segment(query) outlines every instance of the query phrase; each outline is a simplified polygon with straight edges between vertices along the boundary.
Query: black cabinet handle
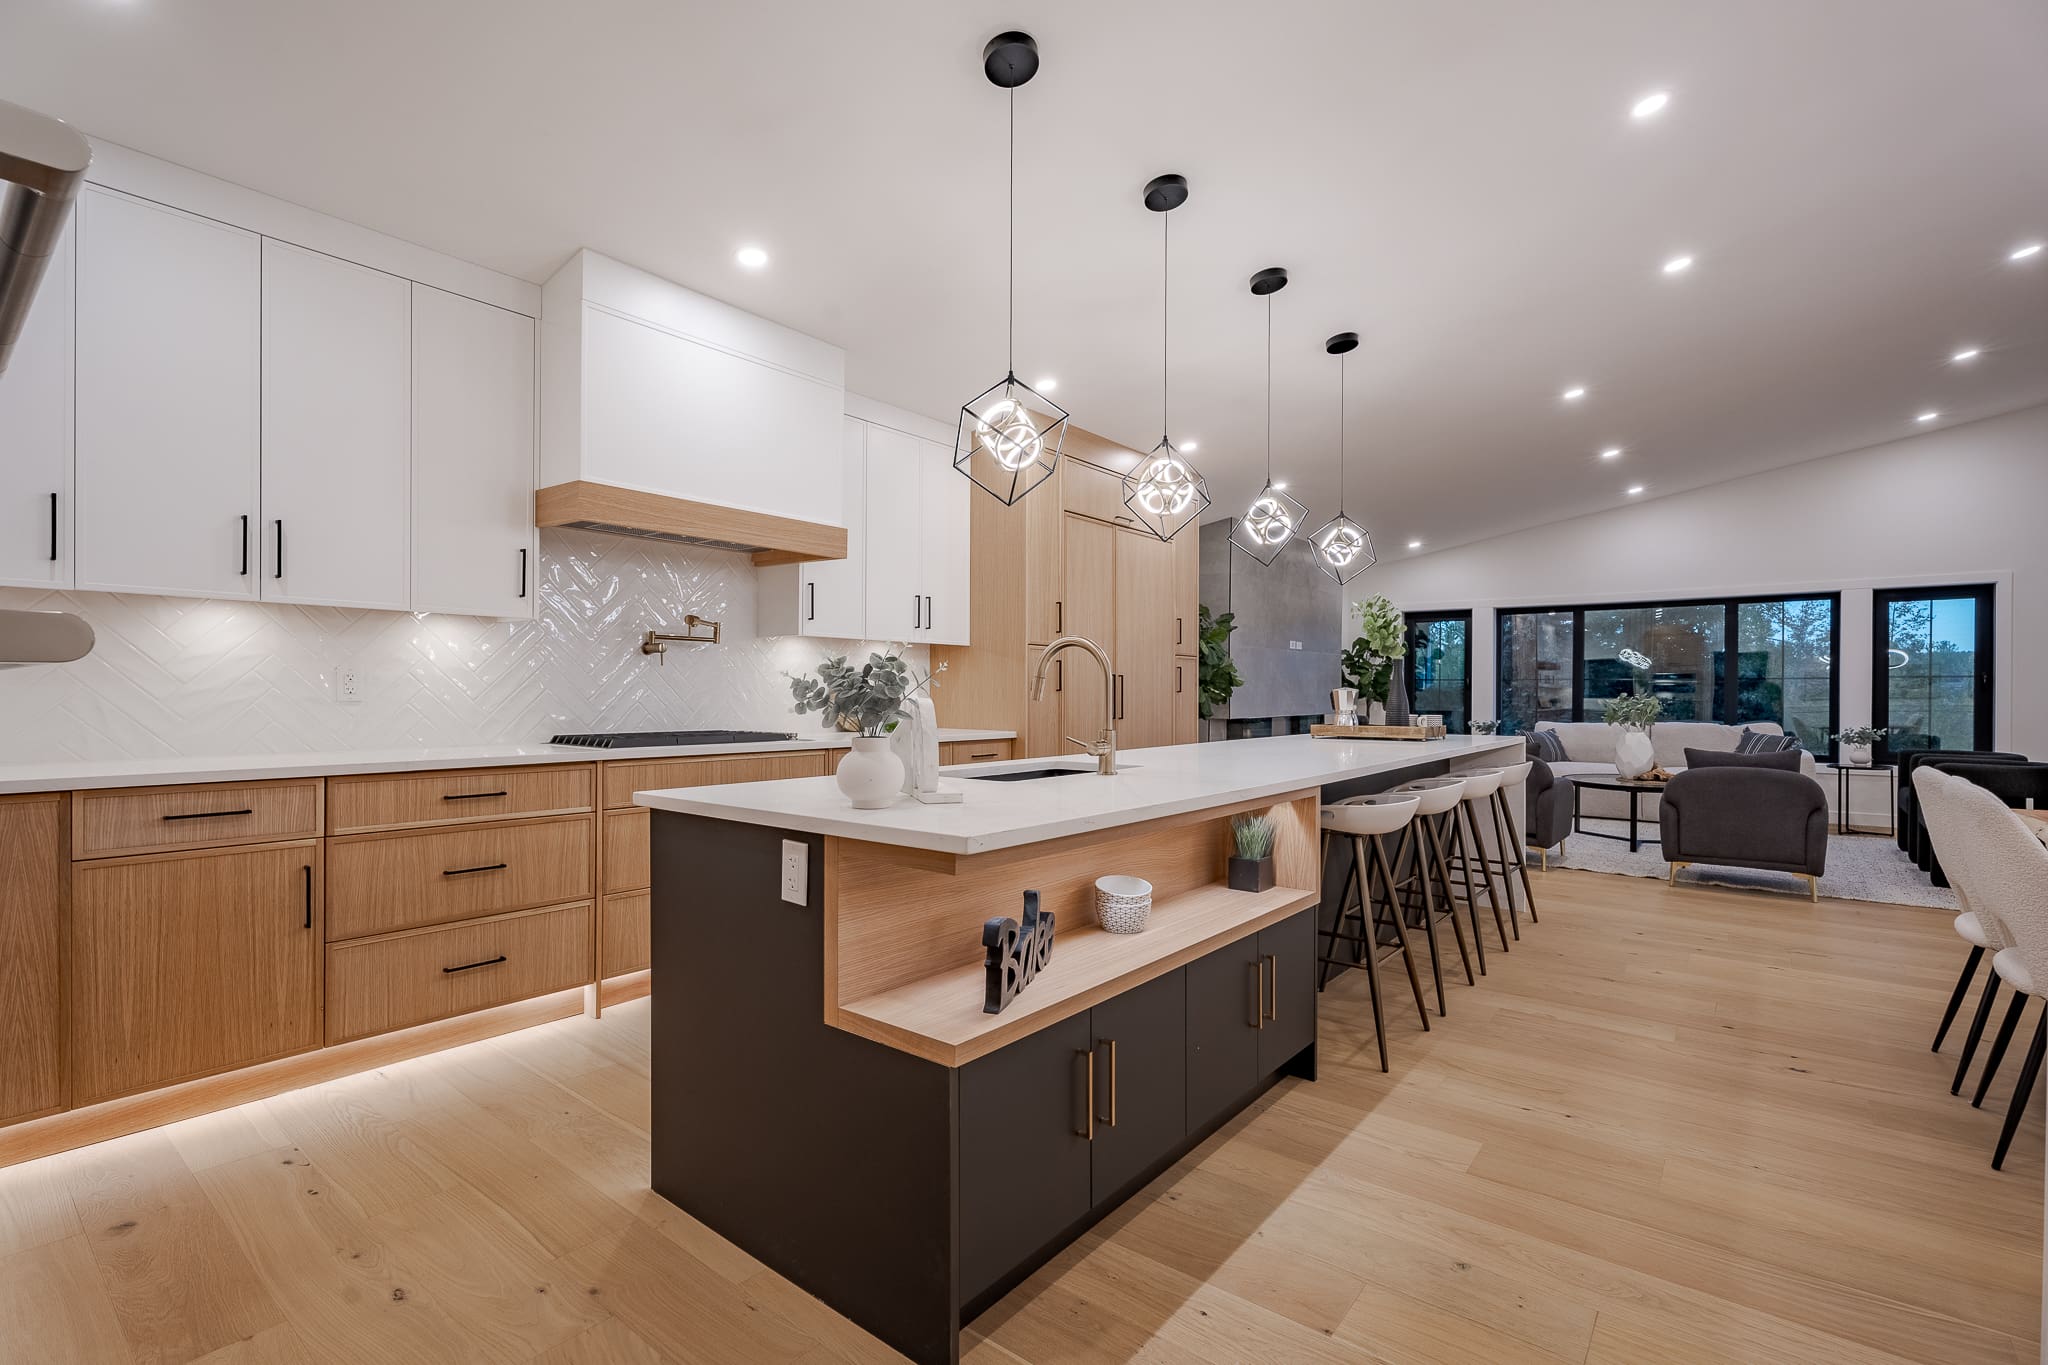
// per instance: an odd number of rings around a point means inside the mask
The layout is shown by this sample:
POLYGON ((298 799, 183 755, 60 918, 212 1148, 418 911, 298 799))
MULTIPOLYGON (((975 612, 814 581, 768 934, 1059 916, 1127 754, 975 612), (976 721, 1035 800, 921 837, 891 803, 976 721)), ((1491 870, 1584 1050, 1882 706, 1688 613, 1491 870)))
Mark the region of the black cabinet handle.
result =
POLYGON ((1055 659, 1055 693, 1063 692, 1063 659, 1055 659))
POLYGON ((1184 618, 1176 616, 1176 645, 1184 644, 1184 618))
POLYGON ((303 873, 304 901, 304 917, 303 928, 310 930, 312 926, 313 902, 313 868, 306 864, 302 869, 303 873))
POLYGON ((493 791, 461 794, 444 794, 442 800, 448 801, 502 797, 509 795, 507 791, 502 789, 493 791))
POLYGON ((1183 674, 1184 666, 1176 664, 1176 694, 1182 693, 1184 689, 1184 678, 1183 674))
POLYGON ((809 598, 807 620, 816 621, 816 585, 813 581, 808 584, 809 598))
POLYGON ((1064 634, 1063 615, 1063 600, 1055 599, 1055 634, 1064 634))
POLYGON ((519 564, 520 564, 518 597, 523 600, 528 594, 528 561, 529 551, 526 547, 522 547, 519 552, 519 564))
POLYGON ((250 572, 249 516, 243 513, 240 518, 241 524, 241 559, 240 576, 248 576, 250 572))
POLYGON ((913 594, 913 630, 921 626, 922 601, 921 595, 913 594))
POLYGON ((53 492, 49 495, 50 503, 49 544, 49 561, 56 562, 59 557, 58 519, 59 515, 59 493, 53 492))
POLYGON ((161 817, 163 821, 176 821, 253 815, 253 809, 243 809, 209 812, 197 812, 177 814, 168 814, 161 817))
POLYGON ((1113 675, 1114 689, 1114 704, 1113 719, 1119 720, 1124 718, 1124 675, 1118 673, 1113 675))
POLYGON ((281 518, 275 520, 276 565, 274 579, 282 579, 284 572, 284 547, 283 522, 281 518))
POLYGON ((452 967, 445 967, 441 969, 444 974, 452 974, 503 963, 508 960, 507 955, 501 954, 493 958, 452 967))
POLYGON ((507 869, 508 864, 502 862, 495 864, 445 870, 441 873, 445 877, 507 869))
POLYGON ((934 627, 933 598, 928 595, 924 598, 925 606, 925 628, 930 629, 934 627))

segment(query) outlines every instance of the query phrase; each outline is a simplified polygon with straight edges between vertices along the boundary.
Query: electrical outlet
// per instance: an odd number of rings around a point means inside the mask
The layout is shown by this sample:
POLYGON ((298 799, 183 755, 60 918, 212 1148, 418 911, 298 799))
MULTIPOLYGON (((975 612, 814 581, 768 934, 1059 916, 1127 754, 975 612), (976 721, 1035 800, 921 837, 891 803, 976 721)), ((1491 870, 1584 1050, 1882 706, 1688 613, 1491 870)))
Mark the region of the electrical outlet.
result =
POLYGON ((808 866, 808 846, 806 842, 786 839, 782 843, 781 874, 781 899, 799 907, 807 904, 808 866))
POLYGON ((1289 649, 1295 651, 1299 651, 1303 649, 1303 644, 1301 641, 1289 640, 1289 649))
POLYGON ((334 681, 333 686, 335 699, 338 703, 349 704, 358 703, 363 700, 362 682, 357 671, 352 665, 337 665, 333 672, 334 681))

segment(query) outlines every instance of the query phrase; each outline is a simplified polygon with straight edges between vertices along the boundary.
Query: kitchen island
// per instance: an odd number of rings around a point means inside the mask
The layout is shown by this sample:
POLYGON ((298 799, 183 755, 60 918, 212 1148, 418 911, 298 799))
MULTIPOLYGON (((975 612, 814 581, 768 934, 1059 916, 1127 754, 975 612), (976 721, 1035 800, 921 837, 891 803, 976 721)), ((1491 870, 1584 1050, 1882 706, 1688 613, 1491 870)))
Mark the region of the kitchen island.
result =
POLYGON ((963 803, 852 810, 829 777, 635 794, 653 813, 652 1185, 656 1191, 918 1362, 957 1361, 959 1328, 1285 1075, 1314 1078, 1316 911, 1323 898, 1317 815, 1320 802, 1424 776, 1516 760, 1519 738, 1457 737, 1424 743, 1317 740, 1302 736, 1128 751, 1116 776, 1097 776, 1088 760, 1020 760, 945 771, 963 803), (1050 960, 1001 1013, 984 1013, 983 922, 1021 916, 1028 889, 1058 925, 1050 960), (1225 881, 1231 819, 1252 812, 1275 820, 1275 886, 1234 892, 1225 881), (1093 923, 1093 880, 1111 872, 1143 877, 1154 885, 1153 915, 1144 933, 1112 936, 1093 923), (1052 768, 1056 775, 984 780, 1052 768))

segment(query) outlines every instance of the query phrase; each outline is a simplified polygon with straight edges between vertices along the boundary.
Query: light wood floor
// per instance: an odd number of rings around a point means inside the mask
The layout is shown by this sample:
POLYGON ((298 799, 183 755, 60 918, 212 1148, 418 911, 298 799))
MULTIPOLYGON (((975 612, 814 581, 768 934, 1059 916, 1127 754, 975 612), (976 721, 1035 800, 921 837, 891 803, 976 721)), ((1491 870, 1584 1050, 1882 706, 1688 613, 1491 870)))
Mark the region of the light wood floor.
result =
MULTIPOLYGON (((965 1339, 976 1365, 1107 1360, 1477 1362, 2033 1362, 2038 1353, 2043 1127, 2030 1117, 2002 1176, 1988 1170, 2006 1087, 1979 1112, 1946 1093, 1956 1045, 1937 1058, 1926 1045, 1963 950, 1940 912, 1772 897, 1561 871, 1537 879, 1545 916, 1476 988, 1452 987, 1449 1017, 1423 1036, 1411 1011, 1392 1010, 1393 1076, 1377 1072, 1360 977, 1334 983, 1323 1004, 1321 1081, 1285 1084, 979 1321, 965 1339)), ((621 1362, 882 1361, 896 1356, 647 1191, 646 1002, 567 1021, 0 1172, 0 1356, 11 1362, 621 1362)))

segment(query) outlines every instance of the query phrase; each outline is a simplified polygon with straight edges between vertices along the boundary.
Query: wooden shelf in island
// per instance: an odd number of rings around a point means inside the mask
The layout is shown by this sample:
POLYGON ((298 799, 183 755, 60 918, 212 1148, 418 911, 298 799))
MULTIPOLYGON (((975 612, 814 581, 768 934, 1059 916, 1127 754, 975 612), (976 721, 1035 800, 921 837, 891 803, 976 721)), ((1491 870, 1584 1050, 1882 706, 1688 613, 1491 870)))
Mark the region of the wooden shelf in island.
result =
POLYGON ((838 1027, 955 1068, 1182 966, 1221 945, 1256 932, 1319 900, 1317 891, 1280 885, 1262 892, 1237 891, 1218 882, 1155 903, 1147 929, 1138 934, 1111 934, 1092 923, 1057 930, 1052 958, 1003 1013, 983 1013, 984 969, 978 965, 951 969, 916 982, 840 1005, 838 1027))

